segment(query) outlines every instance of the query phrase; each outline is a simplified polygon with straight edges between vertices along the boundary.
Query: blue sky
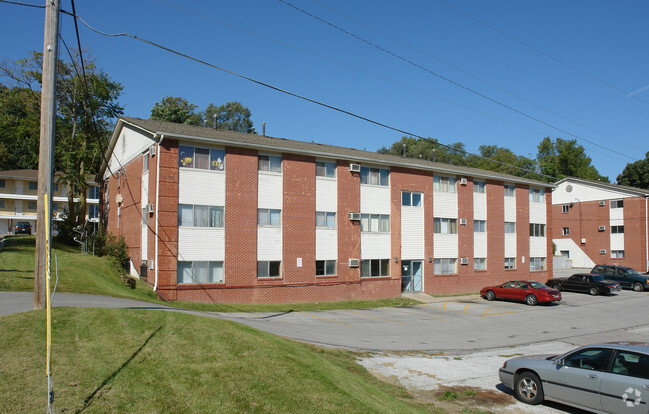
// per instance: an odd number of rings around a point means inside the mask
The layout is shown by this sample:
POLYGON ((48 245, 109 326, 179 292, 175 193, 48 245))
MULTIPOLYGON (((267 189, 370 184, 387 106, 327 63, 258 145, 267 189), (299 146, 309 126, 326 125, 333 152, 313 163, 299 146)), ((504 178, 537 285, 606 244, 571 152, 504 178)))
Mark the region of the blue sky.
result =
MULTIPOLYGON (((483 144, 496 144, 533 158, 543 137, 578 138, 600 173, 614 181, 628 163, 642 158, 649 149, 649 24, 649 1, 629 0, 625 2, 532 0, 473 1, 467 0, 357 0, 285 0, 293 5, 403 58, 395 57, 307 15, 278 0, 197 1, 191 0, 140 0, 104 2, 77 0, 76 12, 95 28, 108 33, 127 32, 246 76, 388 125, 449 144, 460 141, 473 153, 483 144), (433 72, 487 97, 481 97, 430 73, 433 72)), ((401 139, 401 134, 295 98, 177 56, 129 38, 101 36, 80 24, 80 38, 102 69, 125 87, 120 100, 128 116, 149 118, 151 106, 165 96, 182 96, 202 109, 209 104, 239 101, 251 109, 257 131, 265 120, 267 136, 318 142, 373 151, 401 139)), ((44 10, 0 3, 0 60, 17 60, 32 50, 43 50, 44 10)), ((72 18, 62 14, 62 36, 70 46, 76 43, 72 18)), ((72 11, 70 0, 62 0, 62 9, 72 11)))

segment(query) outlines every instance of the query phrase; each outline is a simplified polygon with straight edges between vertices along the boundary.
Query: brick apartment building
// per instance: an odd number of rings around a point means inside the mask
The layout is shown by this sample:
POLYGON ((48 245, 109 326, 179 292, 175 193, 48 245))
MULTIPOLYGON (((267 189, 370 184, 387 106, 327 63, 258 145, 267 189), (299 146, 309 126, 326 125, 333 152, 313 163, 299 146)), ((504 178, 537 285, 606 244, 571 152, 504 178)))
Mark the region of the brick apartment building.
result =
POLYGON ((570 259, 573 267, 592 267, 596 264, 614 264, 628 266, 643 272, 649 271, 649 253, 647 249, 649 238, 648 226, 649 220, 647 207, 649 196, 649 191, 625 186, 569 177, 557 182, 557 186, 552 195, 552 216, 554 221, 552 237, 557 249, 556 254, 560 254, 570 259))
POLYGON ((401 296, 402 292, 422 291, 433 295, 474 291, 486 285, 513 279, 547 280, 552 271, 550 184, 488 171, 333 146, 156 121, 122 117, 116 124, 102 171, 103 212, 109 232, 125 237, 133 265, 164 299, 228 303, 276 303, 372 299, 401 296))

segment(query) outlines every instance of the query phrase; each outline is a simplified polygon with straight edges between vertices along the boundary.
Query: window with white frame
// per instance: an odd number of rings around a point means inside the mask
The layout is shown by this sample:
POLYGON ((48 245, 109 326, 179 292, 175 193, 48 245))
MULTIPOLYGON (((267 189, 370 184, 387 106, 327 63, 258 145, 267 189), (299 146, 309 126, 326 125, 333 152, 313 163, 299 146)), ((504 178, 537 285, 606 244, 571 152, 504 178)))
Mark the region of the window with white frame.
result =
POLYGON ((569 212, 569 210, 570 208, 568 204, 564 204, 563 206, 562 204, 562 214, 570 213, 569 212))
POLYGON ((457 273, 456 268, 457 262, 457 258, 440 258, 438 259, 434 259, 434 274, 453 274, 457 273))
POLYGON ((316 227, 325 228, 329 228, 333 229, 336 228, 336 212, 322 212, 316 211, 316 227))
POLYGON ((281 261, 257 261, 257 278, 263 278, 280 277, 281 265, 281 261))
POLYGON ((623 234, 624 232, 624 225, 615 225, 617 226, 612 226, 610 227, 611 231, 611 234, 623 234))
POLYGON ((99 199, 100 197, 100 188, 97 186, 90 186, 88 189, 88 198, 91 199, 99 199))
POLYGON ((624 250, 611 250, 611 258, 623 259, 625 256, 624 250))
POLYGON ((546 225, 544 224, 534 223, 530 223, 530 237, 545 237, 545 229, 546 225))
POLYGON ((529 190, 529 201, 532 202, 542 203, 545 202, 545 190, 543 189, 531 188, 529 190))
POLYGON ((545 270, 546 262, 546 258, 544 257, 530 257, 530 271, 540 271, 545 270))
POLYGON ((515 234, 516 232, 516 223, 514 222, 505 222, 504 224, 505 234, 515 234))
POLYGON ((37 202, 35 201, 28 201, 27 205, 27 209, 30 210, 36 210, 37 208, 37 202))
POLYGON ((570 234, 569 227, 563 227, 562 230, 562 235, 564 236, 568 236, 570 234))
POLYGON ((486 270, 486 258, 474 258, 474 270, 486 270))
POLYGON ((192 284, 215 283, 223 283, 224 280, 223 261, 178 261, 177 268, 177 284, 192 284))
POLYGON ((320 177, 335 178, 336 176, 336 163, 334 162, 316 161, 316 176, 320 177))
MULTIPOLYGON (((178 211, 178 226, 183 227, 224 227, 224 207, 220 206, 192 205, 188 204, 179 204, 178 211)), ((143 215, 146 216, 146 211, 143 207, 143 215)))
POLYGON ((482 181, 474 181, 473 190, 474 193, 485 193, 486 191, 486 182, 482 181))
POLYGON ((148 172, 149 168, 149 155, 148 151, 143 154, 143 173, 144 173, 148 172))
POLYGON ((373 277, 390 276, 390 259, 363 259, 360 264, 361 277, 373 277))
POLYGON ((225 157, 225 151, 220 149, 211 149, 180 145, 179 148, 179 167, 188 168, 193 168, 217 171, 224 171, 225 157))
POLYGON ((5 179, 0 179, 0 188, 4 188, 6 187, 6 183, 5 179))
POLYGON ((30 190, 34 190, 34 191, 38 189, 38 187, 37 182, 30 181, 29 183, 28 181, 28 189, 30 190))
POLYGON ((374 214, 361 214, 361 218, 360 222, 361 226, 361 232, 374 232, 385 233, 390 232, 390 215, 374 214))
POLYGON ((454 177, 438 176, 434 176, 433 181, 434 186, 433 188, 435 192, 457 193, 456 185, 457 179, 454 177))
POLYGON ((4 209, 5 207, 5 201, 4 199, 0 199, 0 209, 4 209))
POLYGON ((434 233, 443 234, 457 234, 457 219, 451 218, 434 218, 434 233))
POLYGON ((282 157, 278 156, 262 155, 258 155, 258 171, 281 173, 282 171, 281 167, 282 165, 282 157))
POLYGON ((486 232, 486 221, 484 220, 474 220, 474 232, 476 232, 481 233, 486 232))
POLYGON ((505 258, 505 269, 516 269, 516 258, 510 257, 509 258, 505 258))
POLYGON ((402 206, 422 207, 422 193, 418 192, 416 192, 402 191, 402 206))
POLYGON ((259 208, 258 211, 258 226, 281 226, 281 210, 277 209, 263 209, 259 208))
POLYGON ((507 197, 515 197, 515 186, 513 185, 504 185, 504 196, 507 197))
POLYGON ((88 215, 89 219, 98 219, 99 217, 99 205, 95 204, 89 204, 88 207, 88 215))
POLYGON ((336 260, 316 260, 316 276, 331 276, 336 275, 336 260))
POLYGON ((361 167, 360 178, 361 184, 370 185, 389 186, 389 170, 380 168, 361 167))
POLYGON ((623 200, 611 200, 610 203, 610 207, 611 209, 618 208, 623 208, 623 200))

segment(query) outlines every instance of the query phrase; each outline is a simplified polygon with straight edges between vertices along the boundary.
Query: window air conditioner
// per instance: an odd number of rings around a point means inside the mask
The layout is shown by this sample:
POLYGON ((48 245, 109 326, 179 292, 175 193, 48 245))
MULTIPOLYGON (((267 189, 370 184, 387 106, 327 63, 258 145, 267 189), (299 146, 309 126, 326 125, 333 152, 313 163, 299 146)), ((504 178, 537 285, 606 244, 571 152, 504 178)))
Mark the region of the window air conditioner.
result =
POLYGON ((600 200, 602 201, 599 201, 599 206, 605 206, 606 202, 604 200, 600 200))
POLYGON ((601 255, 605 255, 606 253, 606 249, 601 249, 600 252, 601 255))
POLYGON ((349 166, 349 171, 352 172, 360 172, 361 170, 361 166, 360 164, 350 163, 349 166))
POLYGON ((156 149, 155 145, 149 148, 149 156, 152 157, 156 155, 156 149))
POLYGON ((599 231, 601 232, 606 230, 606 226, 599 226, 598 228, 598 232, 599 231))
POLYGON ((460 259, 460 264, 463 265, 468 265, 469 261, 468 257, 463 257, 461 258, 460 259))
POLYGON ((462 225, 466 226, 467 224, 467 219, 465 218, 460 218, 459 221, 460 225, 462 225))
POLYGON ((361 218, 361 214, 357 212, 350 212, 349 215, 349 220, 355 221, 359 221, 361 218))
POLYGON ((359 266, 359 259, 349 259, 349 267, 352 268, 358 268, 359 266))
POLYGON ((463 185, 467 185, 467 179, 466 177, 462 177, 461 179, 460 177, 460 184, 463 185))

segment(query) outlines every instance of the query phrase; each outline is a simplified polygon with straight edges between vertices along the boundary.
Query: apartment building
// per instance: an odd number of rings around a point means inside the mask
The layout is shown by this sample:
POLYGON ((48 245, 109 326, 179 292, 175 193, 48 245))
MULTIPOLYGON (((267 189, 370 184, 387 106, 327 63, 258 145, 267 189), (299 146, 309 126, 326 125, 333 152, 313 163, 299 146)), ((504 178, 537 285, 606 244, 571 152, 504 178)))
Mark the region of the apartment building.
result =
POLYGON ((102 168, 103 213, 110 233, 125 236, 133 266, 164 299, 229 303, 273 303, 373 299, 401 296, 402 292, 438 294, 473 292, 486 285, 513 279, 547 280, 552 271, 551 215, 550 194, 553 185, 499 173, 333 146, 135 118, 121 117, 116 124, 102 168))
POLYGON ((559 181, 552 195, 552 215, 554 222, 552 238, 556 246, 556 253, 569 259, 573 267, 591 268, 596 264, 612 264, 628 266, 644 272, 649 271, 649 253, 647 249, 649 242, 648 224, 649 220, 647 208, 649 191, 640 189, 578 178, 569 177, 559 181))

